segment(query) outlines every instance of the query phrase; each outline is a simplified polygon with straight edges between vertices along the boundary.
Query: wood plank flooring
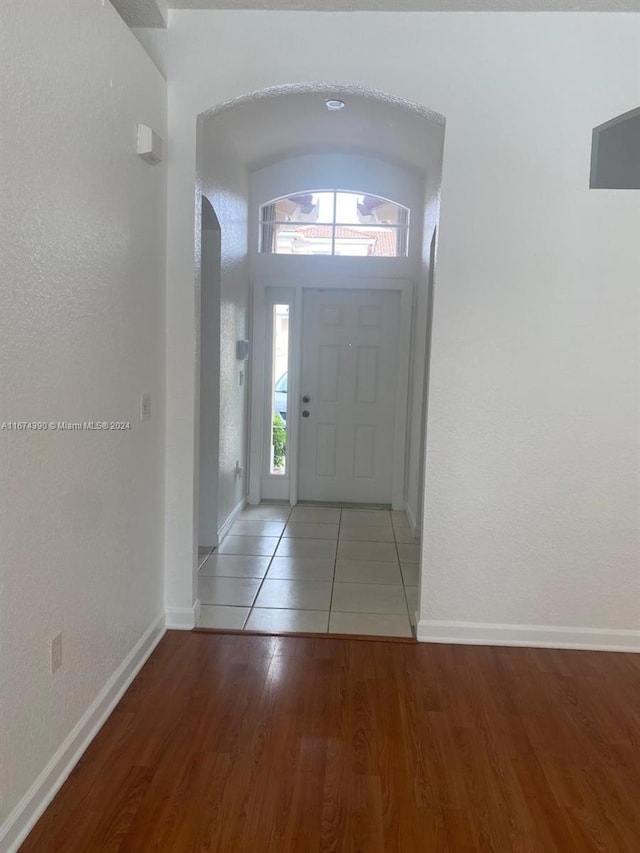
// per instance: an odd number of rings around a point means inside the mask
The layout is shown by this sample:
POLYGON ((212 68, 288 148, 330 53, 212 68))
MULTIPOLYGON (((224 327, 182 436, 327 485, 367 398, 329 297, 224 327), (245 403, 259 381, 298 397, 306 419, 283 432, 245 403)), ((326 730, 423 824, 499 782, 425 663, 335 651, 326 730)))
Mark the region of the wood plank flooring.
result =
POLYGON ((392 643, 328 638, 241 636, 169 631, 21 849, 23 853, 123 851, 258 853, 414 853, 591 853, 638 853, 640 846, 640 656, 607 653, 392 643))

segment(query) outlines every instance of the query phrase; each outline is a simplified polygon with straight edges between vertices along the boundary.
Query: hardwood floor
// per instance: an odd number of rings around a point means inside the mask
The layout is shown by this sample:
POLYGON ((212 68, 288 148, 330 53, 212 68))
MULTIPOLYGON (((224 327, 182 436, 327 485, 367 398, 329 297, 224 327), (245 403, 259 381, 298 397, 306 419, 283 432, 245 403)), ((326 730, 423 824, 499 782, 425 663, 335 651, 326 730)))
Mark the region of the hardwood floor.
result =
POLYGON ((374 642, 348 639, 248 636, 169 632, 20 850, 24 853, 118 851, 223 851, 227 853, 378 853, 385 850, 401 853, 529 853, 639 852, 640 848, 640 656, 622 654, 374 642))

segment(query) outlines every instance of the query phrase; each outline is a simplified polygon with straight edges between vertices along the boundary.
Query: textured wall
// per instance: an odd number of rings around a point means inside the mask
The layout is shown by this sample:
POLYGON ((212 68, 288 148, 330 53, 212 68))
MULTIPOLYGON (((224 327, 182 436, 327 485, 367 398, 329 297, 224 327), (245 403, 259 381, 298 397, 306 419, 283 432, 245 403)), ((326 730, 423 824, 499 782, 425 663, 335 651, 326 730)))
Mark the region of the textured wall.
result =
MULTIPOLYGON (((447 121, 429 404, 422 615, 435 620, 640 630, 640 483, 639 330, 640 196, 588 190, 591 128, 602 117, 639 101, 637 66, 640 18, 575 16, 480 19, 475 30, 457 26, 457 76, 442 87, 447 121), (477 75, 471 92, 460 82, 477 75)), ((441 80, 450 61, 435 44, 430 73, 441 80)))
POLYGON ((143 120, 165 136, 165 83, 112 7, 97 0, 8 0, 2 3, 0 34, 0 241, 2 304, 0 315, 0 421, 132 421, 130 432, 0 432, 0 668, 1 710, 0 717, 0 825, 140 637, 162 611, 164 359, 164 168, 145 165, 135 154, 136 123, 143 120), (64 664, 53 678, 48 673, 48 640, 62 630, 64 664), (139 423, 139 393, 152 392, 153 418, 139 423))
POLYGON ((166 79, 165 56, 168 39, 168 30, 158 27, 133 27, 131 30, 156 66, 166 79))
POLYGON ((413 311, 413 369, 410 388, 409 439, 406 476, 407 484, 406 510, 415 533, 421 536, 425 467, 425 409, 428 396, 428 382, 427 369, 428 353, 431 343, 430 313, 433 308, 433 282, 435 272, 431 251, 431 244, 438 222, 442 173, 440 168, 431 171, 427 176, 423 202, 424 214, 422 221, 420 274, 413 311))
POLYGON ((199 457, 199 503, 198 545, 210 547, 217 546, 218 540, 219 421, 220 401, 220 306, 221 284, 221 234, 219 224, 207 200, 203 198, 201 258, 200 341, 200 380, 199 457))
MULTIPOLYGON (((249 273, 248 262, 248 174, 234 156, 233 150, 220 132, 215 119, 210 119, 204 123, 201 140, 202 148, 200 154, 202 190, 211 203, 220 223, 221 235, 220 306, 219 342, 220 350, 220 411, 219 434, 218 507, 218 531, 246 495, 246 478, 236 476, 236 462, 246 468, 247 397, 246 362, 236 360, 236 341, 248 338, 249 273), (240 386, 240 372, 244 373, 244 382, 240 386)), ((203 326, 201 331, 202 337, 213 332, 203 326)))
MULTIPOLYGON (((387 90, 438 111, 447 117, 430 405, 422 614, 432 619, 555 624, 630 629, 639 625, 638 331, 640 199, 635 194, 588 191, 591 127, 637 105, 640 25, 636 16, 574 14, 340 14, 237 12, 172 12, 168 73, 173 93, 172 222, 193 209, 195 115, 211 106, 268 86, 314 80, 334 80, 387 90)), ((186 229, 170 234, 170 292, 176 303, 169 330, 175 350, 188 344, 194 310, 192 297, 184 287, 193 267, 193 235, 186 229)), ((169 451, 168 462, 185 499, 168 535, 173 553, 188 552, 189 487, 178 470, 188 451, 187 424, 169 451)), ((177 356, 175 382, 187 385, 195 367, 177 356)), ((181 586, 177 564, 169 574, 169 585, 181 586)))

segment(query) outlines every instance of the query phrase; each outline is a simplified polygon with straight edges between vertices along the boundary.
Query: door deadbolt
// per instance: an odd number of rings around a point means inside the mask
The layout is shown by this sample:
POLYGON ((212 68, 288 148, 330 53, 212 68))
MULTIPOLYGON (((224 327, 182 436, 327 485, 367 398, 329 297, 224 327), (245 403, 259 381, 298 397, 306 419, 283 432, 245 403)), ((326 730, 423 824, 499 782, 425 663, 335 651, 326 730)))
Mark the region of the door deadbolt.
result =
POLYGON ((308 410, 303 410, 302 413, 302 417, 304 418, 308 418, 310 413, 309 412, 308 410))
POLYGON ((304 395, 302 399, 304 403, 309 403, 311 398, 307 395, 304 395))

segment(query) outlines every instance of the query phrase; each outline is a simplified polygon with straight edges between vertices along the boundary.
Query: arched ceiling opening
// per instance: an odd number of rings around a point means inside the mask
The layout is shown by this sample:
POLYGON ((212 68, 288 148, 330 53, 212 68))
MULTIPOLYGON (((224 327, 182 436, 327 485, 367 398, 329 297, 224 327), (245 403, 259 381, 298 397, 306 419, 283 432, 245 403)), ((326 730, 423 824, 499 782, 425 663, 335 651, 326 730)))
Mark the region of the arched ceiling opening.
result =
POLYGON ((568 12, 638 12, 637 0, 111 0, 113 5, 130 27, 167 27, 168 10, 237 10, 347 12, 385 11, 400 12, 505 12, 543 12, 547 11, 568 12))
POLYGON ((320 11, 324 12, 373 11, 384 11, 405 12, 409 11, 480 12, 488 11, 527 12, 547 11, 570 12, 582 11, 593 12, 637 12, 637 0, 168 0, 168 7, 174 9, 225 9, 238 10, 243 9, 320 11))
POLYGON ((286 158, 321 152, 357 153, 397 162, 420 174, 424 174, 434 167, 439 168, 442 152, 444 128, 444 117, 394 96, 361 87, 326 83, 309 83, 275 87, 255 93, 215 108, 200 116, 201 121, 214 124, 216 129, 223 133, 240 161, 250 172, 286 158), (345 101, 344 109, 331 111, 326 108, 325 100, 330 98, 345 101))

